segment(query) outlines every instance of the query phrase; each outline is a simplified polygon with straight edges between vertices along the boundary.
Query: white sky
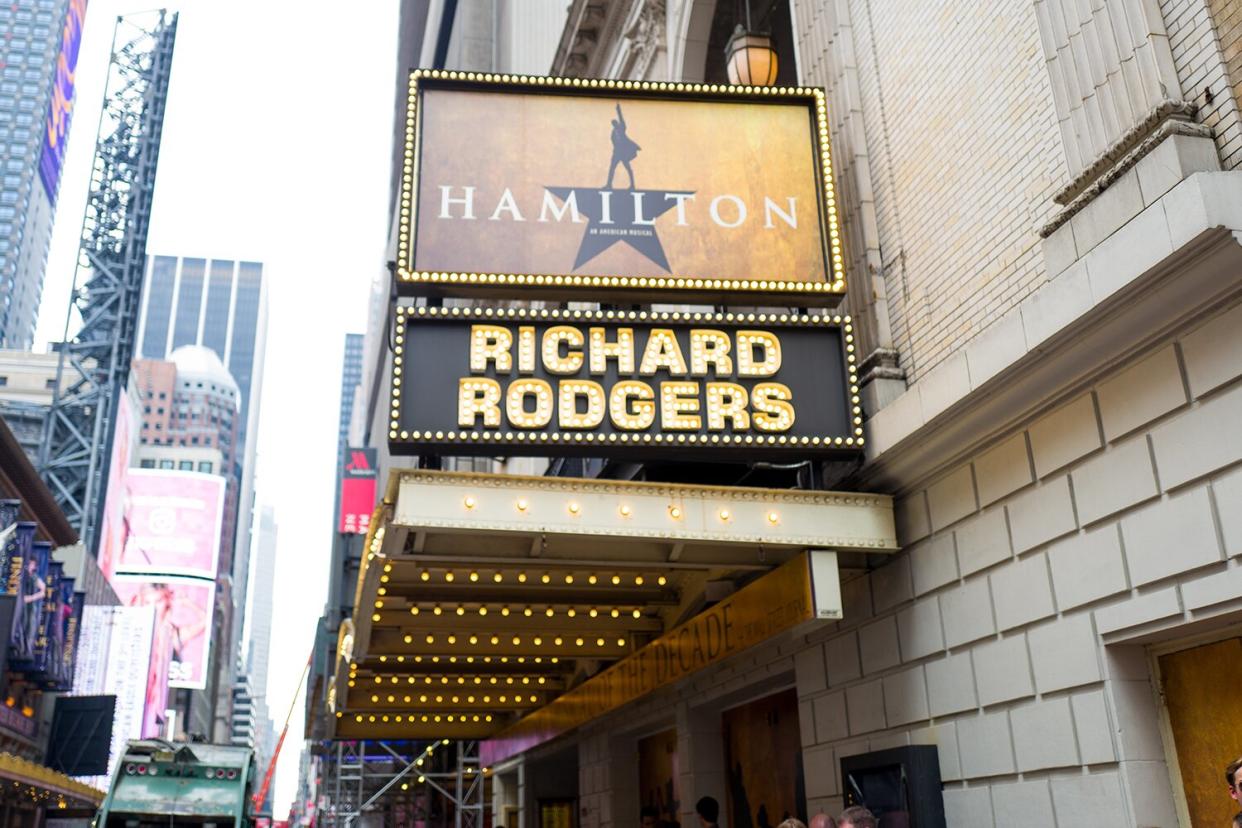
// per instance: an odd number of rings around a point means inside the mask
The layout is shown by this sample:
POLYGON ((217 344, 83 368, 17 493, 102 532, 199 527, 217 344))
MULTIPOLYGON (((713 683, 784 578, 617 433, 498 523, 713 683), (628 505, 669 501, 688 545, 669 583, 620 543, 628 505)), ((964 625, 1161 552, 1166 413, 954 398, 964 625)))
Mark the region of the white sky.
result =
MULTIPOLYGON (((364 329, 369 286, 384 264, 396 49, 397 0, 344 3, 321 0, 184 0, 168 3, 180 16, 147 252, 263 261, 270 291, 269 329, 258 448, 257 499, 274 507, 279 528, 268 702, 278 729, 282 724, 309 652, 326 593, 332 520, 339 383, 344 332, 364 329)), ((62 337, 115 16, 152 7, 150 0, 90 0, 77 74, 77 95, 37 335, 38 348, 62 337)), ((304 707, 300 697, 277 771, 273 814, 284 817, 296 789, 304 707)))

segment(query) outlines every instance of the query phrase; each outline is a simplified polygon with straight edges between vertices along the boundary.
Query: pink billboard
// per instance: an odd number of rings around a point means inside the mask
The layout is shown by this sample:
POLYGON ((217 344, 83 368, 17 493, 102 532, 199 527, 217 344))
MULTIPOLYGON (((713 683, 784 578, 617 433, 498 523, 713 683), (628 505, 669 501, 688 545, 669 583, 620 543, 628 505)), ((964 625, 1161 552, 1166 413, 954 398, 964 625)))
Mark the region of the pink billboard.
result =
POLYGON ((189 576, 214 579, 217 570, 226 481, 220 476, 187 471, 144 469, 129 469, 125 477, 126 531, 120 557, 112 563, 116 574, 138 574, 189 576))
POLYGON ((146 716, 153 721, 156 716, 162 717, 169 687, 205 689, 206 682, 215 593, 215 582, 194 578, 162 578, 155 580, 147 576, 133 576, 118 574, 111 582, 123 606, 152 606, 155 611, 155 626, 151 651, 151 667, 148 677, 146 716))
POLYGON ((111 455, 108 471, 106 495, 99 536, 97 554, 99 565, 106 577, 111 578, 125 541, 126 479, 134 447, 137 441, 137 424, 132 414, 130 399, 127 394, 120 397, 118 408, 111 455))

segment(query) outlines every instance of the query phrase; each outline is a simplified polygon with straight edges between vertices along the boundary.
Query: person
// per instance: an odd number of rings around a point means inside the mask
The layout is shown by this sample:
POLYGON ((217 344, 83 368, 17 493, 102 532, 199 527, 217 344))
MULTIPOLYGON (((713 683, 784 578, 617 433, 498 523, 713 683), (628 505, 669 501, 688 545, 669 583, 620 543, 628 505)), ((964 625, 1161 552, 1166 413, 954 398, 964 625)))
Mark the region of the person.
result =
POLYGON ((801 821, 799 819, 790 817, 781 822, 776 828, 807 828, 807 826, 801 821))
MULTIPOLYGON (((1242 805, 1242 772, 1242 756, 1226 767, 1225 772, 1229 793, 1232 799, 1240 805, 1242 805)), ((1240 823, 1242 820, 1242 811, 1234 819, 1233 825, 1241 828, 1240 823)))
POLYGON ((659 814, 656 808, 649 806, 643 806, 640 811, 640 824, 641 828, 657 828, 659 820, 659 814))
POLYGON ((837 821, 839 828, 877 828, 877 821, 874 815, 866 808, 862 806, 851 806, 843 811, 837 821))
POLYGON ((695 811, 699 820, 701 828, 717 828, 717 824, 719 813, 719 804, 717 800, 710 796, 704 796, 698 800, 695 807, 695 811))
POLYGON ((608 178, 605 189, 611 189, 616 168, 618 164, 623 165, 629 176, 631 190, 635 189, 634 175, 630 162, 636 157, 641 147, 628 136, 626 131, 627 127, 619 104, 616 105, 617 118, 612 120, 611 141, 613 145, 613 151, 608 178))

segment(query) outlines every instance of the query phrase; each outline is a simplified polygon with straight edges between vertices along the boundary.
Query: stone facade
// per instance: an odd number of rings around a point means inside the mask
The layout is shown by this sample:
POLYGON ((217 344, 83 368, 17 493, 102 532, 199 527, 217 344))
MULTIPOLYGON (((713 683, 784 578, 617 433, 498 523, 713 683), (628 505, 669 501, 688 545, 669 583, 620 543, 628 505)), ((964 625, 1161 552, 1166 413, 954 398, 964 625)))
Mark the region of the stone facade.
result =
MULTIPOLYGON (((896 351, 899 372, 872 376, 867 404, 867 462, 844 485, 895 494, 901 552, 867 571, 843 574, 844 620, 778 639, 615 713, 527 757, 523 773, 498 768, 510 804, 522 803, 531 764, 576 751, 581 828, 638 825, 636 739, 675 726, 679 740, 682 824, 695 825, 692 803, 704 793, 723 798, 720 711, 780 689, 796 687, 809 811, 841 809, 840 758, 899 745, 937 746, 949 826, 1187 826, 1151 649, 1233 629, 1242 619, 1242 175, 1242 135, 1236 91, 1242 78, 1242 6, 1222 0, 1105 0, 1087 5, 1054 0, 994 3, 989 15, 954 14, 947 6, 860 0, 796 0, 790 3, 802 82, 826 86, 853 272, 849 309, 858 317, 866 349, 896 351)), ((700 34, 717 3, 668 3, 669 78, 694 77, 700 34)), ((593 67, 617 67, 615 41, 599 35, 586 58, 593 67)), ((601 26, 642 3, 581 2, 601 26)))

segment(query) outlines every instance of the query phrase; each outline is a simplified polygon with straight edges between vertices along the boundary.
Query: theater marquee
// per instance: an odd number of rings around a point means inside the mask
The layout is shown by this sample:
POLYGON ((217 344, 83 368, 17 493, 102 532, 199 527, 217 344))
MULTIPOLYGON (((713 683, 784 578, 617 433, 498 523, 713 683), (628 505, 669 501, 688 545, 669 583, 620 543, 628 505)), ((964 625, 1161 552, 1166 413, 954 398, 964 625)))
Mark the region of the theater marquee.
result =
POLYGON ((707 304, 834 305, 846 289, 822 90, 555 78, 529 78, 449 71, 416 71, 411 75, 398 244, 398 286, 402 293, 529 298, 533 294, 625 301, 697 301, 707 304))
POLYGON ((404 307, 396 308, 389 442, 393 453, 577 455, 640 457, 696 456, 702 459, 728 459, 738 447, 747 456, 809 456, 856 450, 863 442, 857 384, 854 371, 852 327, 847 317, 821 315, 404 307))

